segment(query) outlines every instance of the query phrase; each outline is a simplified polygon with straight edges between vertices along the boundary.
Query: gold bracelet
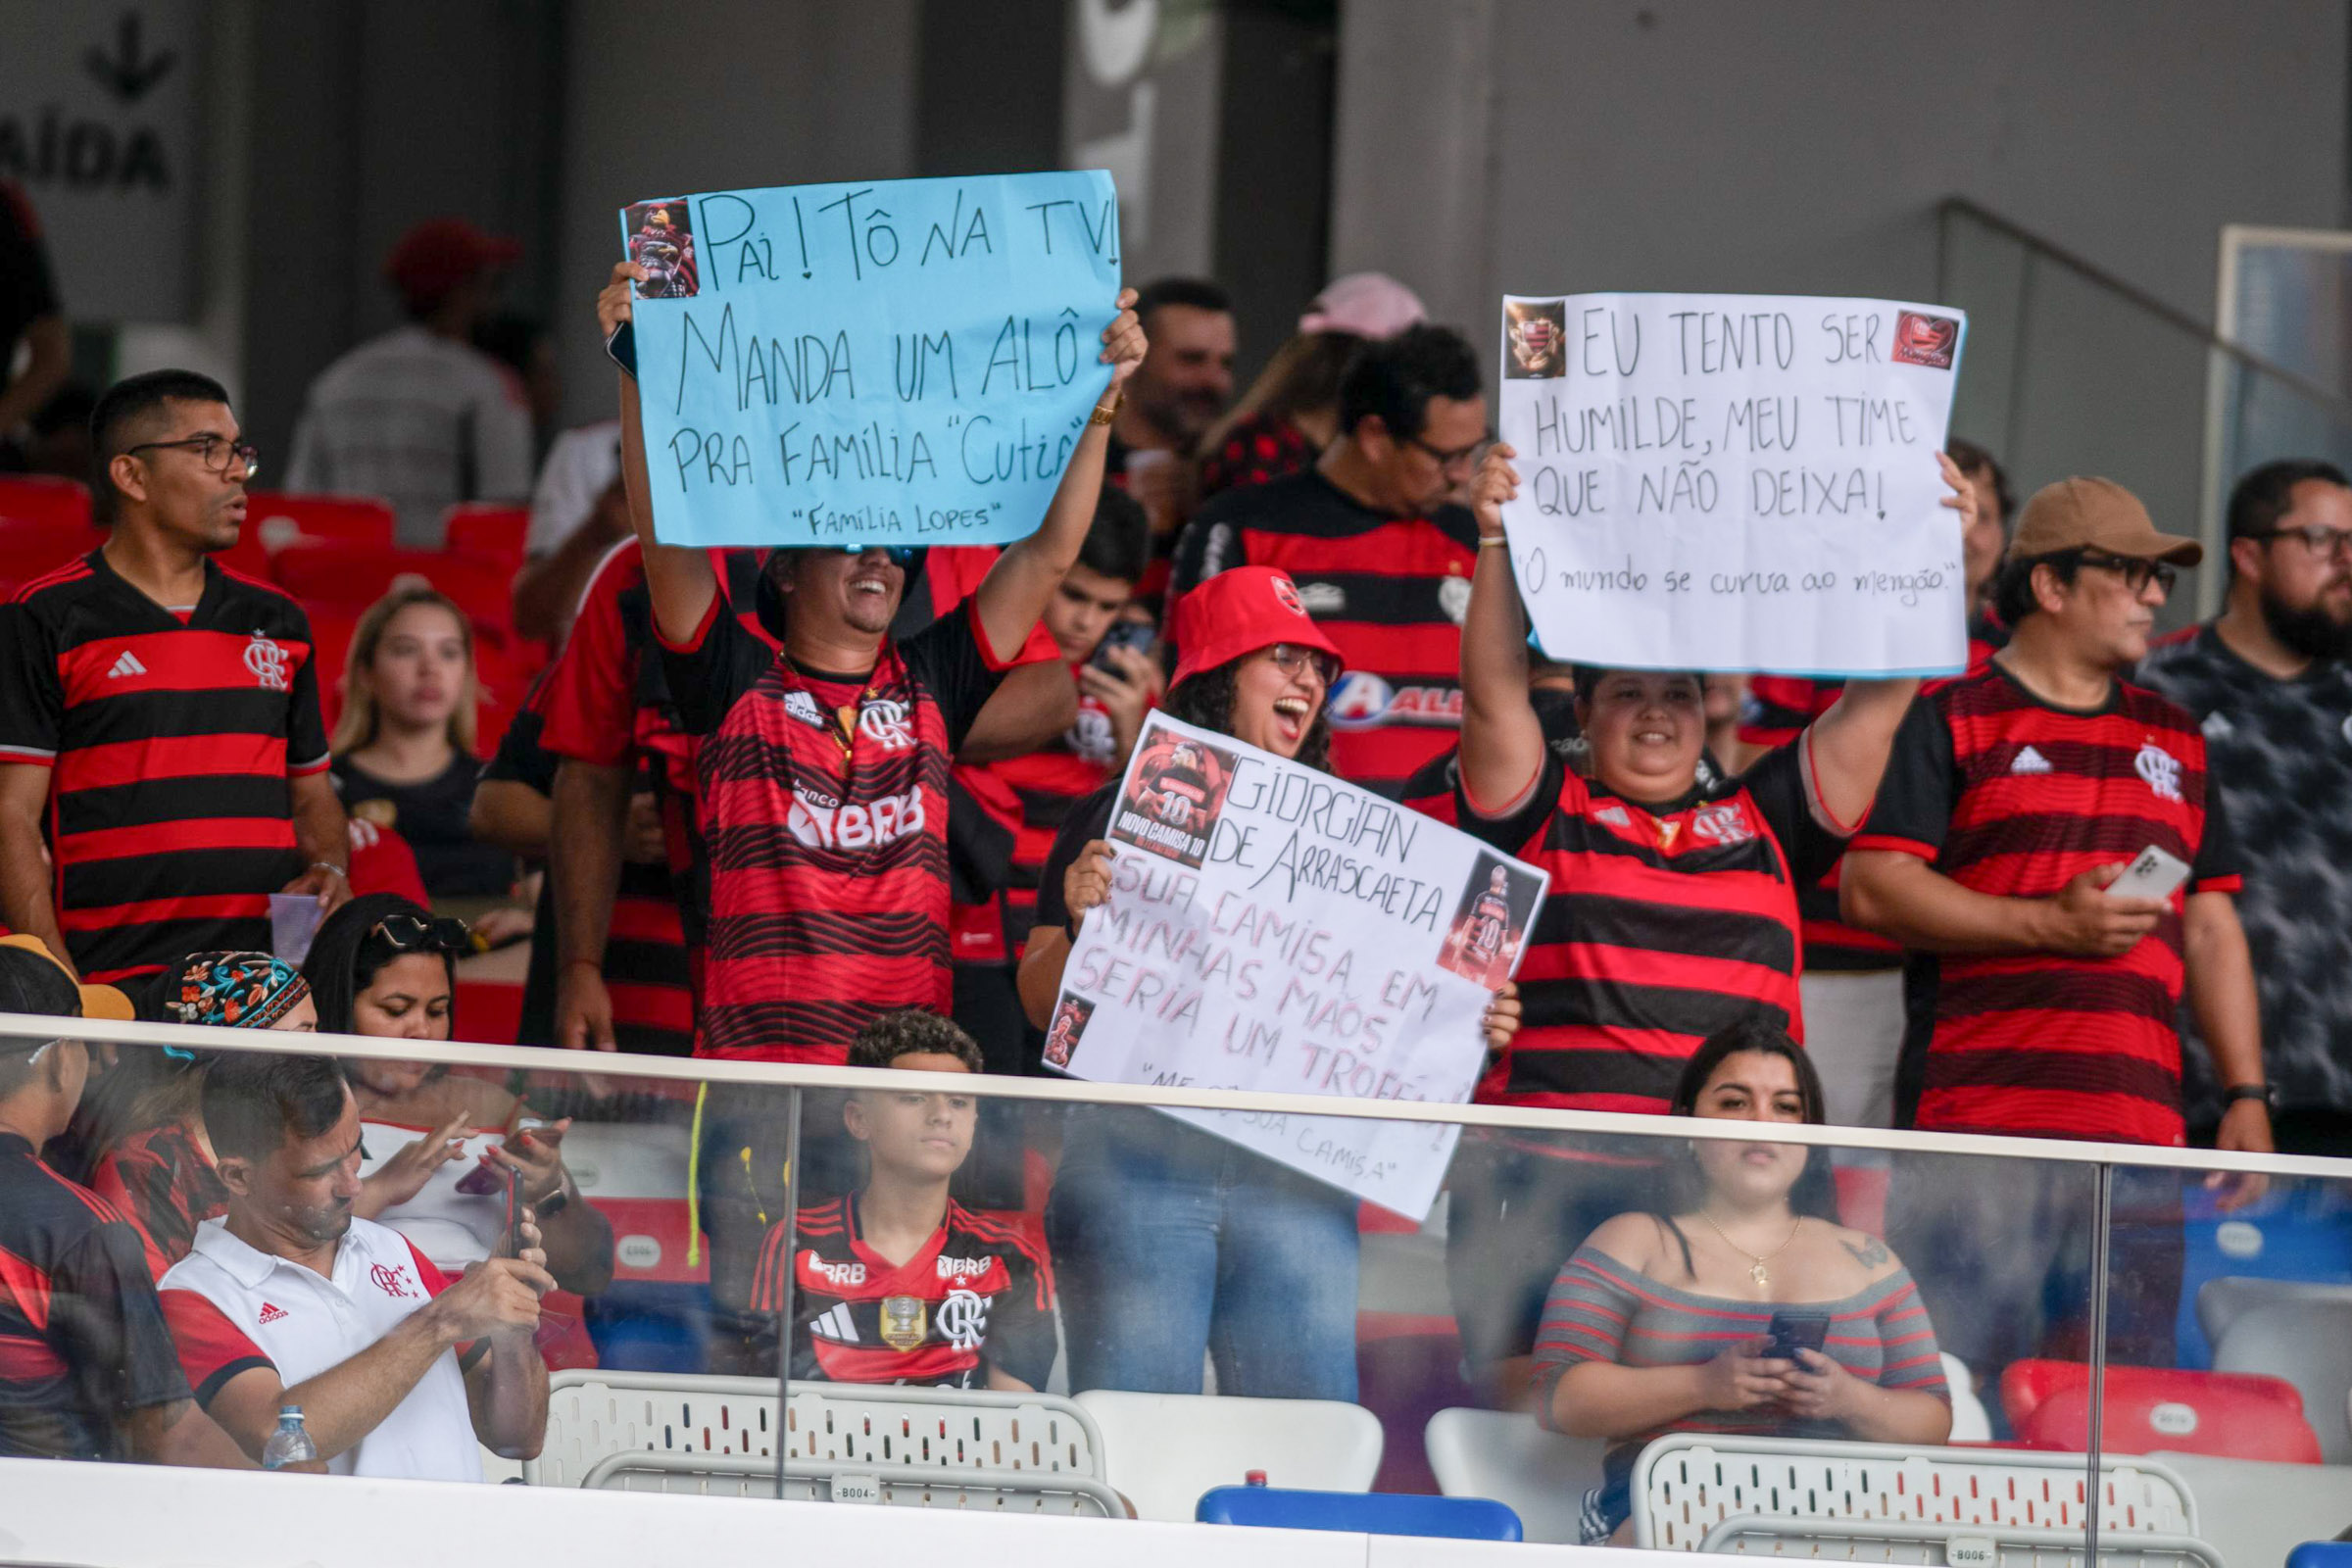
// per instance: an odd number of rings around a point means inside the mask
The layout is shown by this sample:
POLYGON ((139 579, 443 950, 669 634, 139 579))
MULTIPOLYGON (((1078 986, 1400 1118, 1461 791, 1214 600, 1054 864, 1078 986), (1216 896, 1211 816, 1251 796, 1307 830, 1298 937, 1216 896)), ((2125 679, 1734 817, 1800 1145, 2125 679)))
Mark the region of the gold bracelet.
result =
POLYGON ((1088 421, 1090 426, 1106 426, 1112 423, 1123 403, 1123 391, 1115 394, 1110 407, 1106 409, 1099 404, 1095 407, 1088 421))

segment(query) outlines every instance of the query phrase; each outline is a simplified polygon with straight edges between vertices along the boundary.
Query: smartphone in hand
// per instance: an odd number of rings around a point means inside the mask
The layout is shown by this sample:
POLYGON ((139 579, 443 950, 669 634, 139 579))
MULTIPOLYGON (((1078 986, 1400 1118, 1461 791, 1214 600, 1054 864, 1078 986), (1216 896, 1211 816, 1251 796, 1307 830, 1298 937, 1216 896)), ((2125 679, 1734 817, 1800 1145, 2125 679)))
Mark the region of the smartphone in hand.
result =
POLYGON ((503 1256, 517 1257, 523 1249, 522 1229, 524 1208, 521 1172, 512 1167, 505 1167, 505 1230, 502 1250, 503 1256))
POLYGON ((1830 1320, 1829 1314, 1778 1312, 1772 1316, 1768 1329, 1768 1345, 1763 1353, 1765 1357, 1801 1363, 1796 1353, 1799 1349, 1820 1350, 1825 1343, 1830 1320))
POLYGON ((2105 891, 2108 897, 2156 900, 2168 899, 2192 873, 2189 865, 2158 846, 2145 847, 2105 891))
POLYGON ((1131 620, 1116 620, 1106 631, 1089 662, 1095 666, 1114 675, 1120 673, 1109 658, 1113 649, 1124 648, 1140 653, 1148 652, 1155 638, 1154 629, 1147 623, 1131 620))

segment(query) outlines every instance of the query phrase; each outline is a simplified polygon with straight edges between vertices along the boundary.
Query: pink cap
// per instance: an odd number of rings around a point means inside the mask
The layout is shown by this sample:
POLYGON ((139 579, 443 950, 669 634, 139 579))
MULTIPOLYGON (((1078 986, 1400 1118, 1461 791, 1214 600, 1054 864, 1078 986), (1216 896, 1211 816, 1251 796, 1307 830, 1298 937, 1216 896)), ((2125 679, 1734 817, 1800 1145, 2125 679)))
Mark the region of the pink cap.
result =
POLYGON ((1426 319, 1427 313, 1420 299, 1407 287, 1385 273, 1366 271, 1336 278, 1323 289, 1297 323, 1299 333, 1342 331, 1368 338, 1386 338, 1426 319))

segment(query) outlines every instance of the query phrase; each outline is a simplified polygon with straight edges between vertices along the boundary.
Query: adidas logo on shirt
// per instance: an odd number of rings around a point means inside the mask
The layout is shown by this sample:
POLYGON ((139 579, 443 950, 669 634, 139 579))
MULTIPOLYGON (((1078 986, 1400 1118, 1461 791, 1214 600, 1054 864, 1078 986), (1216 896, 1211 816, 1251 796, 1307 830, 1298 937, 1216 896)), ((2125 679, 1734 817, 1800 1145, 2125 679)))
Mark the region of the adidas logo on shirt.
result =
POLYGON ((2013 774, 2046 774, 2053 771, 2052 765, 2034 747, 2028 745, 2016 755, 2009 771, 2013 774))
POLYGON ((285 1310, 265 1300, 258 1316, 258 1324, 267 1325, 284 1318, 289 1315, 285 1310))
POLYGON ((817 1336, 841 1343, 858 1343, 860 1338, 857 1330, 847 1302, 840 1302, 816 1319, 812 1325, 813 1331, 817 1336))
POLYGON ((142 675, 148 672, 145 666, 132 652, 125 650, 108 670, 108 678, 112 679, 142 675))

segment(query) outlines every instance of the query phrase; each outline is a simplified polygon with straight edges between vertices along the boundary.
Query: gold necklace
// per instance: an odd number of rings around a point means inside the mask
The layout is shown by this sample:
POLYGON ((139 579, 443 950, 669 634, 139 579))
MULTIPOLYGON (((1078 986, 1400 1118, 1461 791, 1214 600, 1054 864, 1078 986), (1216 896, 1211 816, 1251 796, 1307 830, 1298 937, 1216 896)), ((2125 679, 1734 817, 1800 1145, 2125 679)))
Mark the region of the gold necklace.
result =
POLYGON ((1791 1244, 1801 1228, 1804 1216, 1797 1216, 1787 1239, 1779 1247, 1764 1254, 1755 1254, 1734 1243, 1702 1205, 1698 1212, 1725 1244, 1737 1252, 1751 1259, 1750 1277, 1759 1289, 1768 1289, 1770 1282, 1766 1264, 1771 1258, 1776 1257, 1791 1244))

